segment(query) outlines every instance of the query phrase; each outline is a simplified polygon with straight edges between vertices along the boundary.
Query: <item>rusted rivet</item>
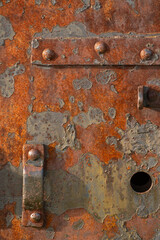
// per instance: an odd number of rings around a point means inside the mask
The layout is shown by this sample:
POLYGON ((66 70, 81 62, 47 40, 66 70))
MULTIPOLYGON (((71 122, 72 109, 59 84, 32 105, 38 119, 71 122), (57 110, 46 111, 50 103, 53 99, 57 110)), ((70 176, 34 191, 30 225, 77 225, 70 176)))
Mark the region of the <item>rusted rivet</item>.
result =
POLYGON ((43 59, 46 60, 52 60, 54 57, 54 51, 50 49, 47 48, 43 50, 42 55, 43 59))
POLYGON ((35 149, 31 149, 28 153, 28 158, 31 160, 35 160, 39 158, 40 156, 40 154, 39 150, 35 149))
POLYGON ((36 212, 32 213, 30 216, 30 220, 34 223, 36 223, 40 221, 41 219, 41 214, 36 212))
POLYGON ((150 60, 153 54, 152 50, 146 48, 144 49, 140 52, 140 56, 142 60, 150 60))
POLYGON ((105 43, 101 41, 100 42, 96 42, 94 46, 94 50, 99 54, 105 53, 107 51, 107 47, 106 43, 105 43))

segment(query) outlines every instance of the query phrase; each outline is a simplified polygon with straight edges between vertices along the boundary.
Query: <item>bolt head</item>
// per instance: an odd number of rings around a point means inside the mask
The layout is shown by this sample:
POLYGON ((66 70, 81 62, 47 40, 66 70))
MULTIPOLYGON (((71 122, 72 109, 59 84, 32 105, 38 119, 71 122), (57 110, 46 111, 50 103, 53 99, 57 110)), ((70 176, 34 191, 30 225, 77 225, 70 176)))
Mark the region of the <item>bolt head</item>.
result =
POLYGON ((35 160, 41 157, 39 156, 41 155, 39 150, 35 149, 31 149, 28 153, 28 159, 33 160, 35 160))
POLYGON ((145 61, 146 60, 150 60, 153 54, 152 50, 146 48, 144 49, 140 52, 140 55, 141 59, 145 61))
POLYGON ((94 46, 94 50, 99 54, 102 54, 106 52, 107 50, 107 46, 105 42, 99 41, 100 42, 96 42, 94 46))
POLYGON ((30 217, 31 222, 36 223, 38 223, 41 219, 41 215, 42 214, 35 212, 31 214, 30 217))
POLYGON ((47 48, 43 50, 42 55, 43 59, 46 60, 52 60, 54 57, 55 56, 54 51, 48 48, 47 48))

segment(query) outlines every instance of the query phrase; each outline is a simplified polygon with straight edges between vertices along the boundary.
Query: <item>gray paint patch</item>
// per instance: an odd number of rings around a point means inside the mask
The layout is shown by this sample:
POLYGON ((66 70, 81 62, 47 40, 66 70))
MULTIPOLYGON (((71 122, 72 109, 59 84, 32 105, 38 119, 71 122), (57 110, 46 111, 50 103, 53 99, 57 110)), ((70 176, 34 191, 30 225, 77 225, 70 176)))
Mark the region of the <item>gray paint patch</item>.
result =
POLYGON ((97 10, 101 9, 102 7, 101 2, 100 4, 99 0, 95 0, 95 2, 94 9, 97 10))
POLYGON ((97 82, 103 84, 101 85, 105 85, 111 82, 113 82, 117 79, 117 75, 115 71, 111 70, 108 70, 101 72, 96 75, 96 78, 97 82))
POLYGON ((153 80, 147 81, 147 84, 160 87, 160 79, 155 79, 153 80))
POLYGON ((81 112, 82 110, 83 112, 83 103, 80 101, 78 101, 78 106, 81 112))
MULTIPOLYGON (((15 210, 15 214, 19 216, 22 214, 22 168, 21 164, 18 168, 12 166, 11 163, 7 163, 0 171, 0 182, 4 184, 0 184, 0 209, 2 210, 6 204, 9 204, 15 202, 16 204, 15 210)), ((10 223, 12 219, 12 214, 8 214, 6 220, 8 225, 10 223)))
POLYGON ((91 0, 81 0, 83 4, 83 7, 78 9, 77 9, 75 13, 77 14, 86 10, 91 7, 91 0))
POLYGON ((84 221, 81 219, 73 223, 72 228, 75 230, 81 230, 82 229, 84 225, 84 221))
POLYGON ((62 108, 63 108, 63 107, 65 104, 63 100, 64 99, 59 98, 59 107, 62 108))
POLYGON ((4 6, 3 5, 2 1, 0 1, 0 7, 4 6))
POLYGON ((4 45, 4 41, 7 39, 13 40, 13 38, 15 34, 15 33, 9 20, 5 17, 1 15, 0 16, 0 46, 3 45, 4 45))
POLYGON ((144 204, 144 208, 150 213, 156 212, 159 207, 159 199, 160 195, 159 188, 159 184, 154 186, 148 193, 143 196, 133 191, 130 185, 130 178, 133 172, 140 170, 140 166, 136 166, 134 161, 130 158, 121 159, 117 161, 113 161, 106 165, 105 163, 100 161, 96 156, 90 153, 83 154, 77 164, 66 171, 63 171, 62 169, 46 171, 44 181, 45 203, 46 209, 50 212, 60 215, 70 209, 85 208, 98 222, 103 222, 103 221, 107 215, 114 215, 121 216, 122 220, 130 219, 136 212, 139 207, 144 204), (130 166, 130 170, 126 169, 130 166))
POLYGON ((113 119, 116 117, 116 109, 114 108, 109 108, 108 113, 109 117, 113 119))
POLYGON ((6 225, 8 229, 9 225, 10 227, 13 219, 14 219, 14 215, 10 212, 9 211, 6 217, 6 225))
POLYGON ((41 0, 35 0, 35 4, 38 5, 42 4, 41 3, 41 0))
POLYGON ((1 74, 0 75, 0 82, 1 94, 4 98, 5 97, 9 98, 14 92, 14 76, 21 74, 25 72, 25 68, 22 64, 16 63, 14 66, 7 68, 5 72, 1 74))
POLYGON ((52 5, 54 6, 57 2, 56 0, 51 0, 52 5))
POLYGON ((76 149, 80 149, 80 144, 78 140, 76 138, 76 132, 75 128, 73 124, 69 123, 65 129, 63 126, 66 122, 67 123, 69 117, 68 112, 64 113, 56 112, 47 111, 49 112, 34 113, 28 118, 27 123, 27 130, 30 135, 33 136, 33 140, 27 142, 30 143, 34 143, 45 144, 47 145, 52 143, 56 141, 58 143, 57 148, 57 149, 62 150, 64 150, 69 147, 76 149))
POLYGON ((51 227, 50 227, 46 229, 46 238, 49 239, 54 239, 55 233, 54 229, 51 227))
POLYGON ((114 85, 111 85, 110 87, 111 91, 117 94, 118 94, 118 93, 114 85))
POLYGON ((39 41, 37 39, 33 39, 35 40, 32 40, 32 47, 34 48, 38 48, 39 46, 39 41))
POLYGON ((73 22, 68 25, 69 26, 63 27, 61 27, 58 25, 54 27, 53 28, 51 32, 47 28, 43 28, 42 32, 41 33, 37 33, 34 35, 35 37, 50 38, 54 38, 59 37, 63 38, 74 37, 93 37, 97 35, 92 33, 91 33, 87 31, 86 27, 83 23, 77 22, 73 22))
POLYGON ((79 114, 73 118, 74 123, 81 126, 81 127, 86 128, 90 125, 95 124, 100 124, 101 122, 105 122, 103 115, 103 114, 102 110, 98 108, 94 108, 90 107, 87 113, 83 112, 79 114))
POLYGON ((126 0, 127 3, 133 8, 135 8, 135 0, 126 0))
POLYGON ((114 137, 107 137, 106 140, 107 144, 113 145, 114 144, 117 150, 122 152, 126 154, 130 154, 135 152, 138 154, 145 155, 149 152, 151 152, 157 155, 158 156, 160 156, 160 151, 159 147, 160 143, 160 128, 152 123, 153 122, 147 121, 147 123, 146 124, 140 125, 135 118, 128 114, 127 115, 127 123, 126 130, 124 131, 122 130, 118 130, 119 134, 123 137, 121 139, 117 139, 114 137))
POLYGON ((75 101, 75 100, 74 96, 70 96, 69 99, 70 103, 72 103, 72 105, 75 101))
POLYGON ((92 83, 93 82, 89 81, 86 77, 81 79, 76 79, 73 81, 73 85, 76 90, 85 89, 91 89, 92 85, 92 83))

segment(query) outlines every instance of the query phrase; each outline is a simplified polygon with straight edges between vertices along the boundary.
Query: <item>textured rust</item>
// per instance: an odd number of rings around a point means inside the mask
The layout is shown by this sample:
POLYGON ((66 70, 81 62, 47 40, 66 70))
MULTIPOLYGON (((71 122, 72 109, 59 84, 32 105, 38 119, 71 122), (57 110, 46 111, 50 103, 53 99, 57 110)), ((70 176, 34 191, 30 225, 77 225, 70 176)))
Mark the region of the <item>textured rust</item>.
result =
MULTIPOLYGON (((160 1, 154 0, 126 0, 122 1, 116 0, 47 0, 1 0, 0 6, 0 144, 0 240, 46 240, 50 239, 61 240, 116 240, 154 240, 160 240, 160 214, 159 205, 160 163, 159 159, 160 131, 159 112, 160 103, 160 46, 160 20, 159 15, 160 1), (44 210, 39 209, 39 204, 35 201, 36 210, 32 209, 29 201, 23 217, 22 198, 23 175, 22 158, 22 148, 25 143, 33 144, 45 144, 44 185, 44 210), (133 190, 130 183, 131 177, 139 171, 145 172, 151 176, 152 182, 152 187, 144 193, 139 193, 133 190), (32 213, 40 213, 44 222, 43 228, 34 228, 30 219, 32 213), (107 46, 107 51, 102 54, 97 53, 94 48, 96 42, 104 42, 107 46), (137 109, 138 95, 138 89, 141 85, 144 91, 142 110, 137 109), (54 50, 54 59, 45 61, 42 56, 44 49, 54 50), (31 227, 22 227, 21 216, 24 221, 31 227)), ((26 163, 38 165, 40 160, 31 160, 26 153, 26 163)), ((35 184, 30 184, 30 190, 34 188, 35 184)), ((41 221, 37 225, 42 226, 41 221)))

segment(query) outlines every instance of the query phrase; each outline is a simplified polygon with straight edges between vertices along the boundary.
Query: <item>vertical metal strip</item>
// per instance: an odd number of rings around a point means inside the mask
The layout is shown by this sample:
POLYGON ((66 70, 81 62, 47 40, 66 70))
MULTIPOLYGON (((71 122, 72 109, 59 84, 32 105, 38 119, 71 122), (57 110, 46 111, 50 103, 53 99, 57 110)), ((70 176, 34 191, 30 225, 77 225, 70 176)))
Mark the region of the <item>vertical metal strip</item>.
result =
POLYGON ((37 227, 42 227, 43 225, 44 216, 43 211, 43 177, 44 155, 44 146, 39 144, 25 144, 23 147, 23 193, 22 214, 22 225, 26 226, 37 227))

